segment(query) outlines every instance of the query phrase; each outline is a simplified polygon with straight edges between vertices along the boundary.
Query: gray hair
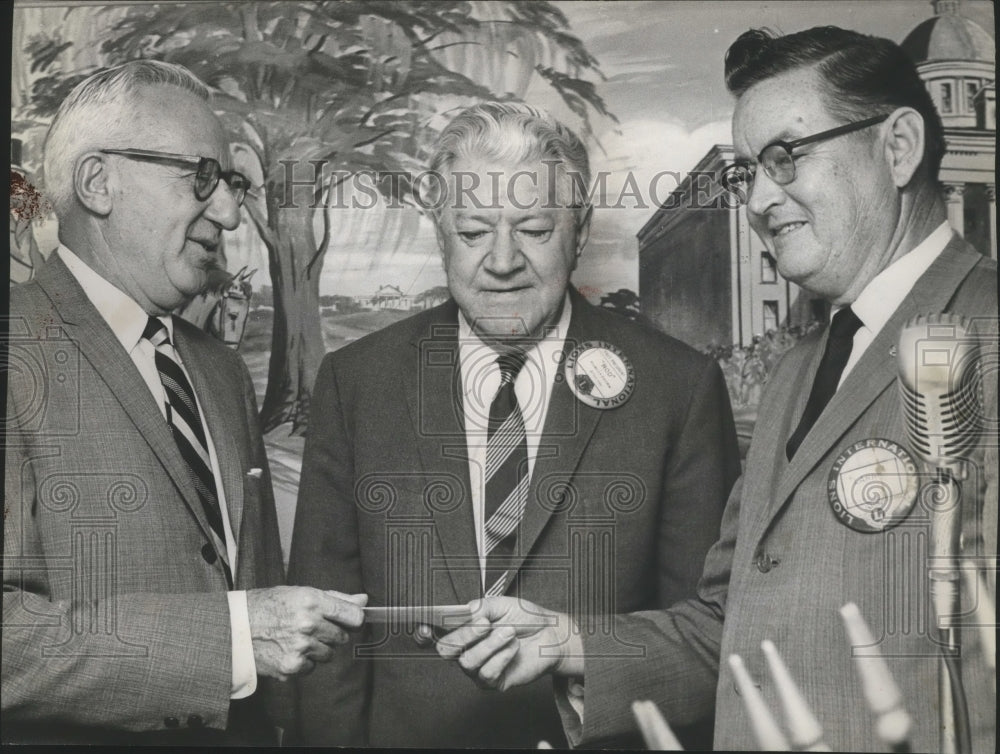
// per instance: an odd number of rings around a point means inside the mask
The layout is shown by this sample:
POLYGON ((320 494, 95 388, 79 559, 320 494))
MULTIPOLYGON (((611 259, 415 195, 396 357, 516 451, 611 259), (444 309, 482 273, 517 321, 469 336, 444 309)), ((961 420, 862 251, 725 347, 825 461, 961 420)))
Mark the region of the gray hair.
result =
POLYGON ((135 146, 118 142, 125 136, 136 96, 143 88, 164 85, 175 86, 205 100, 210 99, 210 89, 186 68, 176 64, 153 60, 135 60, 96 72, 77 85, 62 103, 47 133, 44 150, 44 170, 46 193, 59 217, 72 206, 74 194, 74 174, 77 160, 84 152, 102 148, 135 146))
POLYGON ((510 165, 532 162, 553 161, 561 163, 570 179, 571 196, 581 197, 585 205, 590 183, 590 167, 586 148, 574 132, 543 110, 523 103, 493 101, 481 103, 468 108, 455 117, 441 133, 436 143, 429 165, 431 174, 443 175, 458 158, 483 158, 510 165))

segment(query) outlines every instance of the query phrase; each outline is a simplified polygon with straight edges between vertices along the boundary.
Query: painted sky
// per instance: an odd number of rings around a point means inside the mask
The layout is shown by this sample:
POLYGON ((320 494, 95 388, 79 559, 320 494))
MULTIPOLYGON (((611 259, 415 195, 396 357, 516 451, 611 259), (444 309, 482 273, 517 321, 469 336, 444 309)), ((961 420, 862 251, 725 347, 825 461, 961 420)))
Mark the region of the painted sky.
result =
MULTIPOLYGON (((649 187, 653 175, 668 170, 684 174, 716 143, 729 143, 732 102, 723 85, 722 60, 729 43, 749 27, 765 26, 785 33, 832 23, 901 41, 914 26, 933 15, 932 4, 926 0, 855 0, 751 2, 653 0, 636 2, 585 2, 570 0, 556 3, 569 19, 572 30, 598 59, 607 78, 597 89, 621 124, 617 127, 606 120, 598 131, 599 145, 591 145, 592 170, 609 170, 608 192, 614 205, 631 170, 639 187, 649 187)), ((372 211, 369 218, 350 220, 371 227, 357 242, 330 251, 324 272, 323 291, 349 294, 369 293, 381 283, 393 283, 414 294, 445 281, 430 225, 422 221, 410 244, 389 257, 379 251, 378 235, 386 232, 386 212, 372 211)), ((628 197, 621 208, 596 209, 591 238, 573 282, 590 290, 607 291, 625 287, 638 291, 636 234, 656 207, 648 197, 642 207, 628 197)), ((571 114, 541 83, 530 88, 525 99, 547 108, 569 124, 575 122, 571 114)), ((961 12, 991 32, 994 26, 992 1, 963 2, 961 12)), ((659 181, 661 201, 674 185, 669 178, 659 181)))
MULTIPOLYGON (((603 292, 625 287, 638 290, 636 233, 652 214, 656 203, 648 190, 653 176, 665 170, 683 175, 716 143, 730 143, 731 100, 723 85, 722 60, 728 45, 747 28, 764 26, 785 33, 824 24, 834 24, 901 41, 912 28, 934 14, 929 0, 716 0, 712 1, 650 0, 607 2, 559 0, 555 4, 567 15, 571 30, 600 62, 606 80, 596 82, 598 91, 620 123, 598 118, 594 124, 598 141, 589 145, 593 172, 608 171, 607 204, 615 205, 631 173, 643 198, 627 197, 620 208, 596 208, 590 241, 573 281, 588 291, 603 292)), ((321 292, 351 295, 372 294, 381 284, 392 284, 413 295, 445 281, 431 224, 413 212, 376 208, 363 211, 333 210, 334 241, 325 261, 321 292)), ((29 11, 15 17, 14 80, 20 82, 17 50, 36 25, 62 24, 65 35, 93 35, 93 29, 110 19, 94 5, 85 13, 64 14, 65 3, 41 3, 29 0, 18 4, 29 11)), ((247 223, 230 236, 231 269, 246 265, 259 268, 254 284, 268 283, 262 246, 247 223)), ((547 108, 570 125, 579 122, 545 84, 536 80, 525 96, 529 102, 547 108)), ((992 1, 964 0, 960 12, 992 33, 994 25, 992 1)), ((657 184, 661 202, 676 184, 668 177, 657 184)), ((49 249, 56 241, 39 228, 39 245, 49 249)), ((77 49, 74 55, 93 56, 93 50, 77 49)))

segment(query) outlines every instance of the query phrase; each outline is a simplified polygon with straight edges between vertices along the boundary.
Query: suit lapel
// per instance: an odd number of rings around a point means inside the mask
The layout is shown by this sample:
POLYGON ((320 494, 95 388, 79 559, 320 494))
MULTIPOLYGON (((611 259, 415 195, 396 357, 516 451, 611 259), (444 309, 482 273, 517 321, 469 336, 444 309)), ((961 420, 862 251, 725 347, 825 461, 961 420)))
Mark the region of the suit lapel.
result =
POLYGON ((776 494, 772 497, 765 524, 770 522, 802 481, 875 400, 894 383, 898 372, 895 350, 900 331, 907 320, 917 314, 945 311, 957 288, 980 258, 978 254, 967 251, 964 242, 955 237, 917 282, 913 289, 880 332, 832 398, 779 479, 776 494))
MULTIPOLYGON (((540 499, 540 484, 555 475, 571 484, 582 455, 587 447, 604 411, 587 406, 576 399, 565 379, 557 379, 553 385, 543 431, 530 482, 527 506, 519 528, 516 548, 511 561, 511 572, 516 573, 535 544, 558 505, 556 501, 540 499)), ((601 324, 592 316, 591 305, 571 288, 572 311, 571 320, 564 346, 562 364, 573 349, 585 340, 602 340, 601 324)), ((542 497, 547 491, 543 488, 542 497)))
POLYGON ((186 467, 166 422, 141 375, 115 335, 88 298, 75 278, 57 255, 53 255, 39 273, 36 280, 57 310, 70 338, 75 342, 83 356, 103 381, 162 465, 181 494, 183 500, 208 539, 211 531, 186 467))
POLYGON ((443 474, 461 480, 462 500, 459 506, 430 505, 437 534, 458 602, 466 602, 480 596, 481 583, 474 524, 462 401, 458 341, 457 306, 450 302, 441 308, 441 316, 430 323, 426 331, 417 334, 400 363, 400 376, 423 471, 431 478, 443 474))
POLYGON ((243 513, 244 495, 243 481, 240 475, 246 464, 241 457, 236 439, 245 435, 234 423, 243 415, 243 405, 236 398, 240 393, 233 388, 242 386, 242 376, 219 362, 207 363, 184 333, 183 328, 176 326, 176 317, 174 331, 176 349, 190 378, 217 457, 221 479, 216 481, 223 486, 226 507, 232 532, 238 543, 243 513))

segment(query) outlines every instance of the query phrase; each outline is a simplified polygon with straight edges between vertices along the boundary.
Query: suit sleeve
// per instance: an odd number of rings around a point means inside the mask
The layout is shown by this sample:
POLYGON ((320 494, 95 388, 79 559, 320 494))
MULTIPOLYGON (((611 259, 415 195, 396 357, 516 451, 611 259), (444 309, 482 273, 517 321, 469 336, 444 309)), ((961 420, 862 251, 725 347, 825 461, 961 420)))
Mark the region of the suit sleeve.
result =
MULTIPOLYGON (((250 519, 250 509, 245 511, 245 524, 241 533, 240 551, 254 560, 249 571, 240 566, 240 575, 248 573, 247 582, 238 584, 237 588, 261 588, 274 586, 285 583, 285 578, 279 529, 269 464, 259 422, 254 385, 243 360, 238 358, 242 379, 248 443, 250 450, 252 467, 261 469, 261 479, 253 485, 257 493, 256 520, 250 519), (245 538, 253 538, 251 548, 245 538)), ((284 729, 293 728, 295 718, 295 693, 291 683, 258 676, 256 695, 262 696, 270 721, 284 729)))
POLYGON ((251 574, 251 588, 275 586, 285 582, 284 568, 278 522, 271 473, 259 421, 254 387, 250 373, 240 358, 239 363, 243 384, 247 434, 253 467, 261 469, 261 477, 258 486, 258 519, 241 534, 254 538, 254 551, 256 559, 251 574))
POLYGON ((653 700, 672 725, 684 725, 698 721, 714 705, 724 615, 738 527, 742 482, 740 478, 733 487, 724 511, 719 539, 708 552, 696 596, 675 604, 667 610, 647 611, 615 616, 613 633, 584 637, 585 671, 585 693, 583 725, 562 705, 561 712, 567 733, 574 745, 592 745, 633 733, 636 727, 629 705, 635 699, 653 700), (642 657, 622 659, 611 642, 625 642, 643 647, 642 657))
POLYGON ((575 745, 597 745, 616 741, 636 732, 630 705, 635 698, 655 701, 673 726, 684 726, 700 722, 711 715, 714 705, 723 615, 738 521, 741 487, 739 481, 740 459, 728 393, 720 368, 706 359, 693 373, 687 391, 669 397, 684 407, 684 419, 672 442, 663 473, 657 553, 659 561, 658 605, 669 610, 646 611, 614 616, 614 632, 584 636, 585 673, 583 722, 558 692, 557 701, 568 738, 575 745), (637 658, 622 658, 617 643, 643 647, 643 653, 637 658))
MULTIPOLYGON (((354 503, 354 465, 351 439, 338 388, 332 353, 326 357, 319 371, 312 399, 289 565, 289 582, 348 593, 363 592, 358 535, 357 514, 354 503)), ((370 692, 370 663, 354 658, 354 646, 366 636, 363 631, 353 635, 350 643, 337 648, 331 661, 320 665, 309 675, 298 681, 298 736, 305 745, 364 746, 367 742, 367 721, 370 692)))
POLYGON ((663 473, 657 553, 659 572, 657 606, 666 608, 679 600, 692 596, 702 572, 706 555, 717 539, 727 497, 740 473, 739 452, 728 392, 721 370, 715 362, 707 359, 698 362, 702 369, 696 374, 686 395, 668 395, 665 399, 679 402, 686 407, 686 415, 679 431, 672 441, 663 473))
MULTIPOLYGON (((47 724, 114 728, 139 732, 164 729, 166 717, 183 722, 196 713, 208 727, 224 728, 227 720, 231 679, 231 637, 226 592, 190 594, 114 594, 113 583, 77 585, 73 599, 52 599, 48 575, 51 568, 72 568, 71 557, 47 558, 37 526, 37 487, 31 456, 52 451, 32 445, 11 423, 5 435, 5 474, 2 657, 2 706, 5 738, 16 737, 18 726, 47 724)), ((8 416, 23 415, 14 395, 8 392, 8 416)), ((113 579, 113 569, 88 570, 113 579)))

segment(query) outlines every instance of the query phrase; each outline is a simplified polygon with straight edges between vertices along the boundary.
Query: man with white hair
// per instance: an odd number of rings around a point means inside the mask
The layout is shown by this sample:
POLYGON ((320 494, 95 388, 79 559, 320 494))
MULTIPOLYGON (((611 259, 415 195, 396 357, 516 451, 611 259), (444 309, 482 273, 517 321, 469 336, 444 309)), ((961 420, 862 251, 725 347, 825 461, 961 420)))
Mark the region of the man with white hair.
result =
MULTIPOLYGON (((452 300, 376 333, 325 357, 314 390, 289 570, 290 583, 367 593, 378 608, 352 646, 300 684, 300 726, 308 745, 532 748, 542 739, 565 746, 549 682, 544 681, 503 696, 472 687, 459 668, 408 636, 420 622, 449 623, 427 607, 462 604, 486 594, 517 596, 566 610, 590 633, 607 634, 612 613, 664 605, 691 594, 710 542, 717 536, 723 501, 740 468, 734 429, 723 375, 712 360, 653 329, 588 303, 569 283, 588 238, 592 208, 576 199, 590 184, 586 149, 573 133, 541 110, 515 103, 482 103, 459 114, 439 138, 422 200, 432 210, 452 300)), ((614 651, 627 658, 637 649, 624 643, 614 651)))
POLYGON ((209 106, 207 88, 181 66, 152 61, 136 61, 98 72, 76 87, 57 112, 46 141, 46 186, 59 221, 60 247, 31 283, 12 289, 5 461, 2 659, 3 739, 12 742, 135 744, 264 744, 278 741, 258 686, 258 678, 284 679, 331 658, 334 646, 347 640, 344 628, 361 624, 364 598, 284 586, 270 474, 257 421, 253 384, 239 356, 171 313, 200 292, 217 262, 222 231, 235 229, 250 181, 228 167, 229 151, 223 128, 209 106))

